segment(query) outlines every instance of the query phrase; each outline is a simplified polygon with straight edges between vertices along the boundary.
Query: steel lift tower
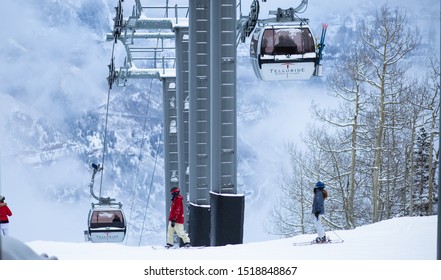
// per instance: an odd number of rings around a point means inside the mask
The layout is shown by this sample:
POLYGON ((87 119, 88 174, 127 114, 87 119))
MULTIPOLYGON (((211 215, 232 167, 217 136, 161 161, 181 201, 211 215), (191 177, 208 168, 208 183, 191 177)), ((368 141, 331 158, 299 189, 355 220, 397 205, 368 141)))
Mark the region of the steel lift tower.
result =
POLYGON ((236 120, 236 0, 192 0, 189 7, 190 21, 189 27, 190 43, 189 63, 190 99, 189 126, 190 136, 189 154, 190 182, 190 236, 201 240, 205 239, 209 230, 210 245, 214 246, 219 245, 242 243, 244 207, 244 197, 237 194, 237 176, 236 157, 237 153, 236 120), (202 222, 207 220, 210 216, 210 223, 202 222))
POLYGON ((107 41, 122 42, 127 53, 124 65, 116 70, 113 57, 109 66, 109 88, 114 82, 123 87, 128 79, 160 79, 163 83, 164 150, 166 214, 170 206, 169 191, 171 187, 179 186, 188 206, 186 225, 193 246, 217 246, 229 244, 239 244, 243 242, 244 196, 237 193, 236 65, 236 0, 191 0, 188 7, 143 7, 140 0, 135 0, 132 13, 127 19, 123 19, 122 0, 118 0, 113 33, 107 35, 107 41), (147 17, 147 13, 159 9, 166 10, 166 18, 147 17), (172 48, 164 43, 158 48, 157 41, 163 42, 169 39, 175 39, 172 48), (173 16, 169 17, 169 12, 174 12, 173 16), (171 52, 176 57, 169 57, 171 52))

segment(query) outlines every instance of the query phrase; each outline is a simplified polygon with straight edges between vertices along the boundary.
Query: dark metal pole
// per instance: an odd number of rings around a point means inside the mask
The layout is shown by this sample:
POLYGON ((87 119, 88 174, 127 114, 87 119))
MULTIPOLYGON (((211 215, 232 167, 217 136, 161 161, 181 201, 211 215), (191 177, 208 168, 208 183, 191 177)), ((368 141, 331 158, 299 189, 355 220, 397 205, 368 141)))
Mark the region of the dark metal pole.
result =
MULTIPOLYGON (((441 164, 440 160, 441 156, 440 150, 441 152, 441 133, 438 133, 439 140, 438 155, 438 208, 437 210, 438 214, 437 225, 438 223, 437 230, 437 260, 441 260, 441 217, 440 213, 441 209, 441 164)), ((439 130, 441 130, 441 111, 439 110, 439 130)), ((440 99, 440 105, 439 103, 440 108, 439 109, 441 109, 441 96, 440 99)), ((441 75, 440 77, 440 82, 441 80, 441 75)))
MULTIPOLYGON (((439 125, 439 129, 438 127, 439 132, 438 135, 439 139, 438 154, 438 207, 437 211, 438 217, 437 222, 438 226, 437 235, 437 260, 441 260, 441 207, 441 161, 440 163, 441 155, 441 97, 440 95, 439 105, 440 107, 438 111, 439 125)), ((441 83, 441 74, 439 77, 441 83)), ((441 44, 441 40, 440 38, 440 42, 441 44)), ((441 92, 440 90, 440 94, 441 96, 441 92)), ((440 22, 441 24, 441 19, 440 22)))

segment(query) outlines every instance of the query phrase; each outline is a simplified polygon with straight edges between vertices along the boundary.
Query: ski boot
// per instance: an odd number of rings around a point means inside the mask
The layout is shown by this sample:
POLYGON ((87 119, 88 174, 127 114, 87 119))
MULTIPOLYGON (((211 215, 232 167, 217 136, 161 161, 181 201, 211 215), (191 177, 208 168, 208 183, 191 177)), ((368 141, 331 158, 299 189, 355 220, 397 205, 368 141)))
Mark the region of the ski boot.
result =
POLYGON ((323 243, 327 243, 328 242, 326 236, 326 235, 322 237, 317 237, 315 241, 315 242, 319 244, 323 243))

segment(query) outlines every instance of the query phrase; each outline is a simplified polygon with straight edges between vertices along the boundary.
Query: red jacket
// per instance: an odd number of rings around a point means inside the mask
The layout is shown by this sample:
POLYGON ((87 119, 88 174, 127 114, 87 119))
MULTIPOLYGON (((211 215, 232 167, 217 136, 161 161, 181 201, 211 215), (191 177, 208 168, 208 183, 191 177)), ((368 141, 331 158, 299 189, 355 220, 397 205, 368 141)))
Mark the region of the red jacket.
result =
POLYGON ((170 212, 168 220, 170 221, 174 221, 173 220, 177 223, 183 224, 184 222, 184 213, 183 196, 179 195, 177 195, 172 201, 170 209, 170 212))
POLYGON ((0 204, 0 223, 9 223, 8 216, 12 216, 12 213, 8 206, 5 204, 0 204))

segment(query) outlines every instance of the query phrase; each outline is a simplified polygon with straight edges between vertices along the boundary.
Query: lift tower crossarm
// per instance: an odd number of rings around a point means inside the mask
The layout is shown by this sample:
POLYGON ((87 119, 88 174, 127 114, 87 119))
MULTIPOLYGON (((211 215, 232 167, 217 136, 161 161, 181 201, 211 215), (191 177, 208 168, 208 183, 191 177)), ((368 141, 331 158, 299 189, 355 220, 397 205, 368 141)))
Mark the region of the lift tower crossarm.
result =
POLYGON ((116 14, 114 21, 113 31, 105 36, 107 41, 122 42, 127 54, 124 64, 118 71, 112 58, 109 68, 109 75, 108 79, 110 88, 115 81, 118 86, 125 86, 127 79, 160 79, 166 77, 176 76, 176 69, 167 65, 174 65, 175 57, 170 56, 172 48, 164 44, 163 40, 174 40, 176 35, 173 31, 177 28, 182 27, 188 27, 188 18, 178 18, 177 13, 178 9, 184 9, 176 6, 172 8, 166 7, 167 13, 167 18, 146 17, 141 11, 148 10, 162 9, 165 7, 143 7, 140 0, 136 0, 130 17, 124 19, 122 5, 123 0, 119 0, 116 8, 115 6, 116 14), (168 17, 168 8, 175 11, 175 17, 168 17), (151 45, 145 44, 149 40, 152 42, 159 42, 159 45, 151 45))

